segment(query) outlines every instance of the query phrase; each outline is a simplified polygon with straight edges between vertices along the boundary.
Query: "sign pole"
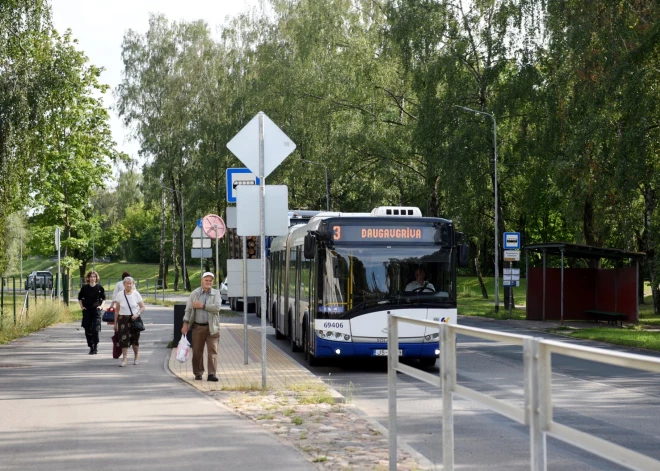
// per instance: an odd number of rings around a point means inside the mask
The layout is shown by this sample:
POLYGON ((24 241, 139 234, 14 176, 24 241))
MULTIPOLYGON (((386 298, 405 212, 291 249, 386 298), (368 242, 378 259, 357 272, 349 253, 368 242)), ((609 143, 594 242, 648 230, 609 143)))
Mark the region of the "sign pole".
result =
POLYGON ((247 298, 248 282, 247 259, 247 251, 246 236, 242 236, 243 252, 243 281, 242 279, 243 287, 243 307, 244 329, 244 364, 247 365, 248 363, 248 339, 247 316, 247 298))
POLYGON ((513 275, 512 263, 510 260, 509 265, 509 267, 511 275, 511 282, 509 286, 509 317, 511 317, 512 313, 512 304, 513 298, 512 294, 513 286, 515 286, 515 282, 513 280, 514 276, 513 275))
POLYGON ((61 260, 60 241, 60 231, 59 227, 55 227, 55 244, 58 254, 58 267, 57 294, 57 298, 61 301, 60 292, 61 294, 61 269, 60 264, 61 260))
POLYGON ((213 225, 215 231, 216 245, 216 254, 215 273, 217 290, 219 291, 220 289, 219 272, 219 259, 218 244, 219 236, 217 223, 213 225))
POLYGON ((204 241, 204 230, 202 230, 201 233, 200 246, 201 244, 200 251, 200 287, 201 285, 201 276, 204 272, 203 267, 204 241))
POLYGON ((261 273, 261 299, 262 357, 262 389, 266 391, 267 385, 267 359, 266 350, 267 346, 266 337, 266 270, 265 239, 265 173, 264 169, 265 165, 264 160, 264 116, 263 112, 259 112, 259 168, 260 188, 261 197, 260 200, 260 243, 261 273))

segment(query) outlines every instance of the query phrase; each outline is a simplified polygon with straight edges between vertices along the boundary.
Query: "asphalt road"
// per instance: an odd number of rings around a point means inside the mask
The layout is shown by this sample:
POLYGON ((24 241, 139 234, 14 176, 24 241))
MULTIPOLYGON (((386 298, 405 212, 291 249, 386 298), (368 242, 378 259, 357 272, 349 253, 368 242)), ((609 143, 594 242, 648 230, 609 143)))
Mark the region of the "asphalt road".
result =
MULTIPOLYGON (((660 441, 657 424, 660 413, 660 376, 557 355, 553 355, 553 408, 555 421, 660 459, 660 441)), ((455 439, 455 464, 462 469, 489 470, 529 470, 529 435, 527 427, 514 422, 470 401, 455 396, 454 403, 455 439)), ((458 383, 520 407, 523 403, 522 347, 503 345, 459 335, 457 342, 458 383)), ((397 378, 398 398, 399 438, 438 465, 442 464, 441 394, 438 389, 400 373, 397 378)), ((292 357, 351 400, 360 409, 387 428, 387 361, 346 361, 309 369, 301 353, 289 353, 292 357)), ((555 439, 548 439, 548 469, 596 471, 624 469, 555 439)), ((535 331, 477 318, 463 318, 458 321, 464 325, 508 331, 514 333, 566 340, 565 337, 546 335, 535 331)), ((268 339, 285 351, 290 352, 288 340, 268 339)), ((584 341, 573 341, 582 344, 605 346, 584 341)), ((428 371, 439 373, 437 366, 428 371)))

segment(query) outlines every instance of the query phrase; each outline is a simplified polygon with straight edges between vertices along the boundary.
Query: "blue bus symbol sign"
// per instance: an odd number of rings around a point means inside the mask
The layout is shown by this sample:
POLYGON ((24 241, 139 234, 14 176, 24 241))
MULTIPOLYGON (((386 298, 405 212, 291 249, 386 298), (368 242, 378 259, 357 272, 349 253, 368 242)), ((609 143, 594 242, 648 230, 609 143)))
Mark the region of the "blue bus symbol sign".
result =
POLYGON ((520 249, 520 232, 505 232, 503 239, 503 247, 505 250, 510 249, 508 250, 515 249, 520 249))

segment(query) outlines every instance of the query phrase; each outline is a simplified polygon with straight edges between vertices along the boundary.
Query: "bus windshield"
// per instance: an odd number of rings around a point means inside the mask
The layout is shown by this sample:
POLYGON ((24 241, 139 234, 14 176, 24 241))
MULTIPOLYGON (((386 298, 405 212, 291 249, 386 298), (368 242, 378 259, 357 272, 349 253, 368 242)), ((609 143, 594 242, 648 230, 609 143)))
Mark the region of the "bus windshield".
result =
POLYGON ((404 304, 455 305, 455 294, 452 265, 452 248, 440 248, 436 246, 394 247, 380 246, 382 247, 337 247, 333 249, 326 248, 322 254, 323 286, 323 299, 319 310, 323 313, 340 315, 385 304, 404 304))

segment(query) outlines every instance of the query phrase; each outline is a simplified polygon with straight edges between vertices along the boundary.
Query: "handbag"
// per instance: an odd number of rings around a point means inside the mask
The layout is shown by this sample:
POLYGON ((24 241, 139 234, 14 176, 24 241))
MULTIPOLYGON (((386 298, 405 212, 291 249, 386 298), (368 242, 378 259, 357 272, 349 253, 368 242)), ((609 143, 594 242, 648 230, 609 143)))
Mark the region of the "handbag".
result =
MULTIPOLYGON (((145 330, 145 327, 142 320, 140 316, 138 315, 136 319, 133 322, 133 329, 141 332, 145 330)), ((128 300, 125 291, 124 294, 128 306, 132 317, 133 315, 132 309, 128 300)))
POLYGON ((114 323, 115 321, 115 310, 112 306, 104 311, 103 312, 102 317, 102 321, 105 322, 110 323, 114 323))
POLYGON ((122 350, 119 344, 119 336, 117 332, 116 331, 112 337, 113 347, 113 358, 116 359, 120 358, 122 354, 122 350))

